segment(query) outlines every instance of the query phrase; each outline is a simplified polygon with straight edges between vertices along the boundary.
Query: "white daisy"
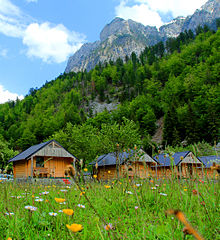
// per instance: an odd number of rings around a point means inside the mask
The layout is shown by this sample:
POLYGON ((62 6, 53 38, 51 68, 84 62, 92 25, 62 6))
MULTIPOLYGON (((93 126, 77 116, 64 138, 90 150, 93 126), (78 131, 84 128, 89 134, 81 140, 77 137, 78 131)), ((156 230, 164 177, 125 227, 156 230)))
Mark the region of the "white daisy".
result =
POLYGON ((80 204, 76 205, 81 208, 85 208, 85 205, 80 204))
POLYGON ((49 215, 52 216, 56 216, 57 214, 58 213, 50 212, 49 211, 49 215))
POLYGON ((36 202, 41 202, 45 200, 41 198, 40 198, 35 199, 36 202))

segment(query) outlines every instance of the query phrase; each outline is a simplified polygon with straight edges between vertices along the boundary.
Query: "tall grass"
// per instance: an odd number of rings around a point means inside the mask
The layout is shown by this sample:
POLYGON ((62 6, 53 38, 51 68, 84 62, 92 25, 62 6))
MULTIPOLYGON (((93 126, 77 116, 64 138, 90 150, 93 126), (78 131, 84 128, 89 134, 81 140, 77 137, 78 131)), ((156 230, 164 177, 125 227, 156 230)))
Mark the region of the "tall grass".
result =
POLYGON ((190 222, 205 239, 220 239, 219 214, 219 181, 213 181, 189 180, 165 179, 151 179, 137 180, 123 179, 106 183, 92 182, 88 182, 80 186, 81 190, 74 183, 70 186, 30 184, 6 183, 0 183, 0 239, 6 239, 10 237, 13 239, 29 239, 33 240, 38 239, 86 239, 184 239, 194 239, 189 235, 184 236, 183 229, 184 225, 171 215, 166 215, 166 211, 170 209, 178 209, 182 211, 190 222), (65 225, 74 223, 81 224, 84 227, 82 232, 72 233, 65 225), (68 216, 63 213, 58 211, 64 209, 73 209, 75 214, 68 216), (60 204, 55 201, 55 198, 61 198, 66 199, 65 204, 60 204), (24 208, 29 205, 37 207, 37 211, 31 211, 24 208), (58 214, 55 216, 49 216, 52 212, 58 214), (85 209, 76 205, 83 204, 85 209), (37 202, 39 198, 44 200, 37 202), (13 213, 13 215, 7 215, 7 213, 13 213), (81 191, 86 192, 81 195, 81 191))

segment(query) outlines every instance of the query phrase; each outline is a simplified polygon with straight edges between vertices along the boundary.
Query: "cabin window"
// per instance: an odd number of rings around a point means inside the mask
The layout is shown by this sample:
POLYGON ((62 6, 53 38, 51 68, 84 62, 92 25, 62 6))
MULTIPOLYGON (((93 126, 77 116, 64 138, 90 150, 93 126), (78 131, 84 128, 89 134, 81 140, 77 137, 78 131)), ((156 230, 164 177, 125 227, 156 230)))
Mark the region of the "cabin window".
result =
POLYGON ((36 167, 44 167, 44 157, 36 157, 36 167))

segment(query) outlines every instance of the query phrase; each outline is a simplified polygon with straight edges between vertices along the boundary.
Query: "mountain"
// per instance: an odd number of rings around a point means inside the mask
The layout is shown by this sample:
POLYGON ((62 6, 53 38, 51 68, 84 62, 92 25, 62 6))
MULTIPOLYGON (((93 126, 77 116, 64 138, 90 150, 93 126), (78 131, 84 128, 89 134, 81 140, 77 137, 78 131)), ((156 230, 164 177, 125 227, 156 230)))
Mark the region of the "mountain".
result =
MULTIPOLYGON (((202 27, 196 34, 185 32, 176 38, 169 40, 164 44, 159 44, 146 48, 139 57, 133 55, 123 63, 119 60, 96 67, 90 71, 64 73, 53 80, 45 83, 40 89, 30 89, 29 94, 22 100, 10 101, 0 105, 0 149, 3 145, 5 150, 0 158, 6 159, 4 154, 10 154, 10 148, 17 150, 24 150, 31 146, 50 139, 56 139, 70 152, 87 163, 108 151, 103 148, 104 144, 109 142, 102 134, 111 135, 111 139, 119 140, 113 132, 118 129, 123 132, 128 132, 132 129, 137 129, 141 137, 141 144, 144 150, 152 154, 152 147, 156 144, 167 146, 175 146, 183 144, 192 144, 204 141, 211 143, 218 142, 220 125, 219 116, 220 107, 219 98, 219 84, 220 80, 219 67, 220 29, 216 31, 208 31, 206 27, 202 27), (126 123, 132 124, 125 128, 126 123), (9 144, 4 144, 5 140, 9 144)), ((102 39, 109 39, 114 29, 102 32, 102 39)), ((95 46, 91 44, 87 45, 91 48, 95 46)))
POLYGON ((180 33, 190 29, 195 31, 198 26, 206 24, 211 28, 216 30, 216 26, 215 22, 217 18, 220 18, 220 0, 210 0, 199 9, 195 11, 193 15, 185 17, 178 17, 174 19, 169 23, 165 24, 158 29, 155 27, 145 26, 132 20, 126 20, 117 17, 110 23, 106 25, 100 34, 100 40, 93 43, 85 43, 74 55, 69 58, 65 71, 67 73, 72 71, 76 72, 86 70, 88 71, 92 69, 99 63, 109 62, 109 60, 116 61, 118 58, 125 59, 126 55, 130 56, 133 51, 138 55, 141 53, 146 46, 151 46, 161 41, 164 41, 168 38, 173 37, 177 37, 180 33))

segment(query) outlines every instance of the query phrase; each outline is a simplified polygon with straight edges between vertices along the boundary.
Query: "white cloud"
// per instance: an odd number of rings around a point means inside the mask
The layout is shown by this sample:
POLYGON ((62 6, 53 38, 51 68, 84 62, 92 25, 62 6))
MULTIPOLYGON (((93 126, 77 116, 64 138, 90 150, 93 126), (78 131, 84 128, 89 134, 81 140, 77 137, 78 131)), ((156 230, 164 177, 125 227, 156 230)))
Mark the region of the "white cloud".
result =
POLYGON ((66 60, 69 55, 74 52, 81 47, 84 36, 77 33, 68 31, 63 25, 51 26, 48 22, 41 24, 35 23, 31 24, 26 28, 23 39, 23 43, 28 47, 27 54, 30 57, 37 57, 41 58, 45 62, 55 62, 60 63, 66 60))
POLYGON ((25 97, 22 95, 19 96, 18 94, 9 92, 8 90, 4 89, 4 88, 1 84, 0 87, 0 104, 6 102, 10 100, 16 100, 17 98, 22 99, 25 97))
POLYGON ((185 16, 193 14, 195 10, 200 8, 201 6, 207 2, 207 0, 183 0, 185 1, 179 0, 135 0, 135 2, 142 4, 147 4, 152 10, 156 10, 164 12, 172 11, 174 17, 181 16, 185 16))
POLYGON ((156 26, 158 27, 162 25, 163 23, 160 16, 159 15, 156 11, 152 11, 146 4, 136 4, 132 6, 125 5, 127 4, 127 1, 121 1, 120 5, 117 6, 115 10, 117 16, 127 20, 127 19, 131 19, 135 21, 139 22, 145 25, 156 26))
POLYGON ((13 4, 8 0, 0 0, 0 13, 6 14, 10 16, 11 15, 16 16, 20 16, 21 14, 21 12, 19 8, 13 4))
MULTIPOLYGON (((25 51, 28 57, 36 57, 41 59, 45 62, 51 63, 52 62, 60 63, 66 60, 68 56, 78 50, 85 41, 85 36, 74 31, 70 31, 61 24, 54 26, 47 22, 43 23, 39 23, 30 16, 26 15, 16 6, 9 1, 11 0, 0 0, 0 33, 10 37, 22 38, 21 39, 26 48, 25 51)), ((30 2, 37 1, 35 0, 27 0, 30 2)))
POLYGON ((181 16, 185 16, 193 14, 195 10, 200 8, 207 0, 184 0, 186 1, 178 0, 121 0, 119 5, 115 9, 116 16, 121 17, 125 19, 129 19, 129 18, 142 23, 145 25, 157 26, 158 27, 163 24, 162 20, 159 15, 160 12, 166 13, 171 12, 174 17, 181 16))

